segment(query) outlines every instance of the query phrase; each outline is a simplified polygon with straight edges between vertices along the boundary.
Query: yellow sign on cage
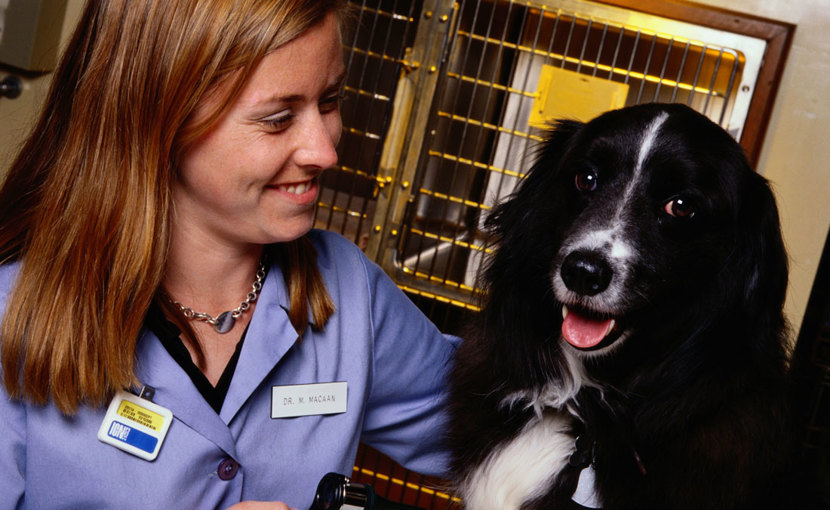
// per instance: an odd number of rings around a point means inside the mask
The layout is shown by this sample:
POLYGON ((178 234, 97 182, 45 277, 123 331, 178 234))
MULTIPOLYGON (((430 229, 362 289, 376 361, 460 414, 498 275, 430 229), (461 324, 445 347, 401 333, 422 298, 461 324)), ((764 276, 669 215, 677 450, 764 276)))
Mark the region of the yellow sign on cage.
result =
POLYGON ((544 65, 541 71, 536 94, 529 119, 529 126, 544 129, 549 128, 552 122, 559 119, 576 120, 586 122, 606 111, 623 107, 627 98, 629 85, 575 72, 548 65, 544 65))

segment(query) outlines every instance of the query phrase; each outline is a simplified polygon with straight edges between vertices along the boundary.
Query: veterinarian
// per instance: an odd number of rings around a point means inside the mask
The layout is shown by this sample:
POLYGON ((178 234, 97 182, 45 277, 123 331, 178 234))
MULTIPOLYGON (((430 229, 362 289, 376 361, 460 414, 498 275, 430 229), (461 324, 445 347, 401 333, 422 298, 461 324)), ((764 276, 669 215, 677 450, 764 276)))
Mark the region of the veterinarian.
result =
POLYGON ((339 101, 345 75, 339 29, 347 8, 344 0, 90 0, 58 69, 43 113, 0 190, 0 301, 3 307, 0 412, 0 508, 308 508, 319 479, 330 470, 350 475, 359 440, 371 444, 411 469, 430 474, 445 474, 446 457, 439 445, 446 369, 454 347, 353 244, 334 234, 311 230, 321 171, 334 165, 341 128, 339 101))

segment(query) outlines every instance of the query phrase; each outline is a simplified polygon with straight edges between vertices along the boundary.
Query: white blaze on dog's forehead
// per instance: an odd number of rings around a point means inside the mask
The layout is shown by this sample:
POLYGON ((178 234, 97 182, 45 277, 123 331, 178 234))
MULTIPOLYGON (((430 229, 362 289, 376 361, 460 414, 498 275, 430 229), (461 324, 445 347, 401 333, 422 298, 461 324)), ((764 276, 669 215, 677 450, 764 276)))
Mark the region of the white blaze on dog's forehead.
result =
POLYGON ((635 170, 635 176, 639 177, 643 165, 646 158, 652 149, 660 128, 668 117, 668 113, 662 112, 656 117, 655 117, 646 129, 639 149, 637 164, 635 170))
POLYGON ((622 195, 614 217, 613 223, 618 225, 622 223, 623 214, 632 198, 636 189, 640 188, 643 174, 643 167, 648 156, 653 150, 660 128, 669 116, 667 112, 661 112, 650 122, 643 132, 637 156, 637 160, 631 176, 622 195))

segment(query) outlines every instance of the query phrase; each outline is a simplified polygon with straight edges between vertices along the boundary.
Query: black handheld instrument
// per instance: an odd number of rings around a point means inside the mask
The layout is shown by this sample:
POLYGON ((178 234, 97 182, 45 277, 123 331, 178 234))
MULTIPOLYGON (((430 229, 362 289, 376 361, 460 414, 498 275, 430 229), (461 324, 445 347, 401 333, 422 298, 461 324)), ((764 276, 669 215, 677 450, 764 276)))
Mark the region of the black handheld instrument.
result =
POLYGON ((417 507, 390 501, 377 495, 371 485, 354 483, 346 476, 336 473, 328 473, 321 480, 318 485, 313 504, 310 510, 352 510, 356 509, 377 510, 421 510, 417 507))

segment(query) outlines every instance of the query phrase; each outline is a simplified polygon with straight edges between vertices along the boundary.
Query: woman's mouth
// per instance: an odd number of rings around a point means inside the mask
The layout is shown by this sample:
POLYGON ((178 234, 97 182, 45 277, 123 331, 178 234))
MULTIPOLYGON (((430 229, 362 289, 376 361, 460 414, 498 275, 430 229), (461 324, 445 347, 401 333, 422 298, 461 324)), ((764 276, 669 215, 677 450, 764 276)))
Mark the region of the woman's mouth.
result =
POLYGON ((285 197, 298 204, 305 205, 309 203, 313 203, 316 199, 318 190, 317 177, 309 180, 300 182, 289 182, 268 186, 268 188, 276 191, 285 197))
POLYGON ((308 181, 303 183, 299 183, 285 184, 277 186, 278 190, 285 192, 290 194, 301 195, 305 193, 310 189, 312 185, 312 181, 308 181))

